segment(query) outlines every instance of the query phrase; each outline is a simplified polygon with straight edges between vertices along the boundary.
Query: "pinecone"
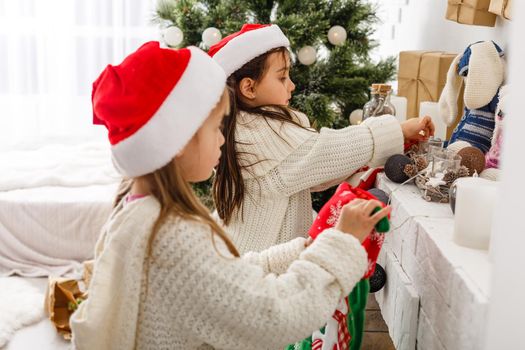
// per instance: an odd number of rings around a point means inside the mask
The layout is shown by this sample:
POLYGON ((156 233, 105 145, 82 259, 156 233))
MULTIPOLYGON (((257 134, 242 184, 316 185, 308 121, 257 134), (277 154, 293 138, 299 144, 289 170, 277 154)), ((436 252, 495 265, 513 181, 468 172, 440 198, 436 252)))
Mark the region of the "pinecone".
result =
POLYGON ((414 161, 418 171, 421 171, 427 168, 428 164, 428 161, 425 156, 424 156, 418 155, 420 156, 415 157, 414 161))
POLYGON ((421 175, 417 177, 416 176, 415 182, 416 186, 421 189, 425 189, 426 187, 425 185, 428 180, 428 177, 426 176, 421 175))
POLYGON ((447 186, 450 186, 458 177, 457 173, 453 171, 449 171, 444 175, 443 180, 444 181, 447 183, 447 186))
POLYGON ((403 172, 410 178, 416 176, 418 172, 416 165, 412 164, 408 164, 404 166, 403 172))
POLYGON ((456 173, 457 174, 457 178, 464 177, 470 176, 469 175, 469 169, 465 166, 461 166, 456 173))

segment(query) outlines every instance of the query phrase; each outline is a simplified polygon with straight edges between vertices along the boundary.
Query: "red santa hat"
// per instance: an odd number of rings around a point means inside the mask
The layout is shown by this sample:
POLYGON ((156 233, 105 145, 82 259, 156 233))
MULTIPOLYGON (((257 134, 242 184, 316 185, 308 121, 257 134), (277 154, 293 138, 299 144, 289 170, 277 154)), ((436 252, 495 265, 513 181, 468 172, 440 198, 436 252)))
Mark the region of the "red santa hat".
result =
POLYGON ((219 101, 224 91, 226 77, 222 68, 200 49, 193 47, 177 50, 161 48, 158 42, 148 42, 126 58, 121 64, 114 66, 108 65, 93 85, 92 97, 93 109, 93 120, 95 124, 103 124, 107 127, 114 165, 121 174, 128 177, 140 176, 154 171, 169 163, 173 158, 189 141, 219 101))
POLYGON ((287 47, 291 44, 288 39, 277 25, 259 24, 244 24, 240 31, 232 34, 226 37, 216 44, 210 47, 208 54, 211 56, 221 65, 228 76, 256 57, 272 49, 280 47, 287 47))

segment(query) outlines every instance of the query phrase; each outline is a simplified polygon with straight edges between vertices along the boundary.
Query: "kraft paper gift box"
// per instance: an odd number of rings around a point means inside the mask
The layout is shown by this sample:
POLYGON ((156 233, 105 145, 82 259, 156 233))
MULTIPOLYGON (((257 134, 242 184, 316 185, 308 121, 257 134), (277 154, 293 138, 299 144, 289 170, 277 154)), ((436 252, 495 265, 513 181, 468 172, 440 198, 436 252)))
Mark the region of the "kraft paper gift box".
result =
POLYGON ((489 12, 490 12, 503 17, 504 18, 510 20, 511 18, 511 14, 512 0, 492 0, 490 1, 489 12))
MULTIPOLYGON (((445 85, 447 75, 450 65, 457 54, 440 51, 402 51, 399 56, 398 87, 397 95, 407 97, 407 118, 419 117, 419 109, 421 102, 428 101, 437 102, 445 85)), ((458 114, 462 115, 463 111, 463 86, 458 101, 458 114)), ((454 124, 447 129, 447 136, 449 138, 455 126, 454 124)))
POLYGON ((448 3, 446 13, 446 19, 459 23, 464 24, 476 25, 494 27, 497 16, 493 13, 489 12, 489 8, 491 0, 448 0, 448 3))

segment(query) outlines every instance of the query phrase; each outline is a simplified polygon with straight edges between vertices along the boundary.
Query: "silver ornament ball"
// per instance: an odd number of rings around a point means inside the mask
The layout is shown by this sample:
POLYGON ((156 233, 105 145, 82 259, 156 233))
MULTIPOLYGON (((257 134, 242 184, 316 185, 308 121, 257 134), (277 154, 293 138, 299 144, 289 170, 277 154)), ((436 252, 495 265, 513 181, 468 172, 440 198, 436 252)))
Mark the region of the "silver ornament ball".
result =
POLYGON ((363 110, 361 109, 357 109, 353 111, 352 111, 349 117, 349 121, 351 125, 358 125, 362 122, 363 118, 363 110))
POLYGON ((310 46, 304 46, 299 50, 298 54, 298 58, 300 62, 304 65, 309 65, 313 64, 316 60, 316 51, 314 47, 310 46))
POLYGON ((344 27, 337 25, 334 26, 329 29, 328 34, 328 39, 330 43, 337 46, 342 45, 344 44, 347 38, 347 33, 344 27))
POLYGON ((213 27, 208 27, 210 28, 205 29, 203 33, 202 34, 202 40, 207 47, 210 47, 214 45, 219 42, 222 38, 222 34, 221 33, 217 28, 213 27))
POLYGON ((174 26, 169 26, 171 27, 166 28, 163 33, 163 39, 166 44, 171 47, 176 47, 182 43, 184 36, 182 31, 178 27, 174 26))

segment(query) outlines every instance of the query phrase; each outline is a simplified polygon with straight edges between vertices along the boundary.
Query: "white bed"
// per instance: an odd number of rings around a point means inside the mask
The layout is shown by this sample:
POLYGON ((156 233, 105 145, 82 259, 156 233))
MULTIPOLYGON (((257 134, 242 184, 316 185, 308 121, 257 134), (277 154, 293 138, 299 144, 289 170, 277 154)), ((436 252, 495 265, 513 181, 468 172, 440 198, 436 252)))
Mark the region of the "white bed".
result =
POLYGON ((0 275, 7 276, 15 274, 30 277, 74 274, 82 261, 89 259, 93 256, 94 245, 101 229, 111 210, 111 204, 118 184, 77 187, 42 187, 0 192, 0 275))
POLYGON ((113 197, 120 179, 112 164, 109 146, 105 143, 84 143, 76 145, 54 144, 31 150, 15 150, 0 152, 0 276, 18 275, 30 277, 71 274, 83 260, 89 259, 93 253, 93 247, 102 226, 109 214, 113 197))
POLYGON ((81 273, 81 262, 93 257, 95 243, 102 227, 110 213, 113 200, 120 178, 113 168, 108 145, 104 143, 90 143, 77 145, 50 145, 34 150, 18 150, 0 153, 0 290, 0 296, 6 300, 17 300, 20 305, 24 305, 24 300, 38 306, 28 309, 13 307, 9 302, 0 303, 0 325, 15 325, 17 320, 15 314, 32 317, 31 321, 14 327, 15 333, 3 334, 4 329, 0 329, 0 338, 10 340, 3 349, 65 349, 70 345, 58 335, 49 320, 43 316, 44 293, 47 285, 47 276, 52 275, 76 277, 81 273), (9 288, 17 278, 23 281, 18 289, 29 293, 18 293, 9 288))

